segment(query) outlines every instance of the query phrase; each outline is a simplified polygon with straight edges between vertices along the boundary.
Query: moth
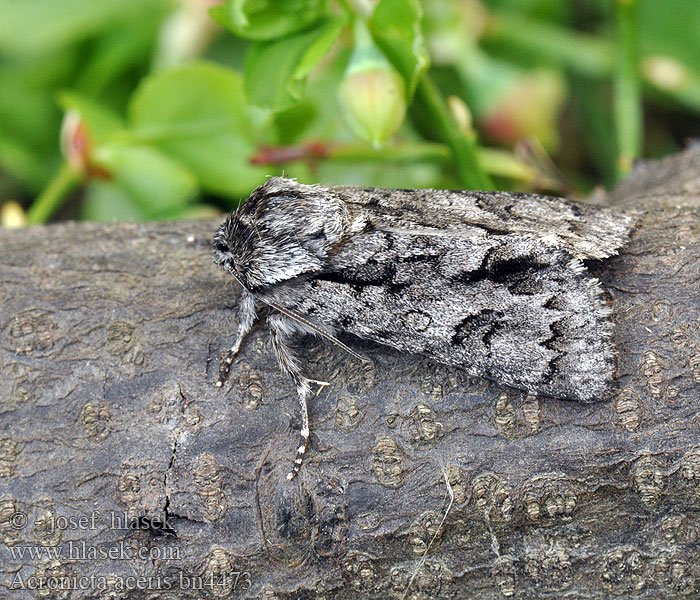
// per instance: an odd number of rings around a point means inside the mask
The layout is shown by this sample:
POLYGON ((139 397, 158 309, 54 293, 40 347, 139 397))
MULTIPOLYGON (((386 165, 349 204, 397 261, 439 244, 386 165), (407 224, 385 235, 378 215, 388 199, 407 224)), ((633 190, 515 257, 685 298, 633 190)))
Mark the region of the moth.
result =
POLYGON ((418 354, 516 389, 566 400, 589 402, 605 397, 613 378, 615 350, 611 341, 612 323, 599 282, 588 274, 582 260, 609 258, 626 242, 633 219, 612 211, 551 197, 516 193, 436 190, 405 190, 307 185, 275 176, 257 189, 220 227, 214 236, 214 262, 232 275, 242 288, 238 334, 219 370, 218 386, 222 386, 235 356, 263 306, 269 308, 267 319, 272 345, 282 371, 293 378, 301 408, 301 439, 289 480, 299 472, 309 440, 308 399, 312 382, 289 344, 298 334, 321 335, 352 354, 357 354, 337 338, 343 332, 411 354, 418 354))

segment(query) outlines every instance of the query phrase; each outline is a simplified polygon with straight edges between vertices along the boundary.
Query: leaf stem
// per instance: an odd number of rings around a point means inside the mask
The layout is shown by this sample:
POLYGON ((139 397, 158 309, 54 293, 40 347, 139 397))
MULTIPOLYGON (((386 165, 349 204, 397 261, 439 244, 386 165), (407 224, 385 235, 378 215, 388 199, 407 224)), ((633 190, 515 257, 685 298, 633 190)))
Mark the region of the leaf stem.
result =
MULTIPOLYGON (((416 141, 384 146, 375 150, 363 143, 345 142, 338 143, 318 142, 309 142, 305 144, 288 146, 260 146, 250 160, 251 164, 260 165, 281 165, 302 161, 333 161, 351 163, 363 162, 426 163, 449 163, 452 159, 452 154, 449 146, 443 143, 416 141)), ((541 179, 541 174, 533 167, 506 150, 482 147, 477 147, 476 151, 478 163, 485 172, 491 175, 523 182, 529 184, 541 179)))
POLYGON ((42 224, 47 222, 50 218, 61 205, 66 197, 77 185, 80 181, 80 175, 65 161, 56 175, 42 192, 34 201, 27 211, 27 221, 28 225, 42 224))
POLYGON ((377 149, 368 148, 366 144, 339 144, 331 146, 328 151, 327 158, 332 160, 349 161, 361 161, 374 160, 404 162, 443 162, 450 159, 450 150, 445 144, 426 142, 415 142, 390 145, 377 149))
POLYGON ((416 93, 416 99, 420 104, 422 109, 434 124, 439 136, 450 148, 458 173, 461 183, 468 189, 480 189, 484 190, 493 189, 493 184, 480 165, 477 156, 475 137, 461 131, 449 111, 440 91, 428 74, 424 74, 419 82, 416 93))
POLYGON ((614 46, 609 41, 590 35, 578 33, 570 29, 505 11, 498 11, 493 14, 483 37, 484 43, 507 47, 515 53, 536 57, 539 62, 560 67, 590 77, 604 78, 610 76, 614 67, 614 46))
POLYGON ((617 143, 617 175, 619 179, 630 171, 634 160, 640 156, 642 135, 642 109, 637 36, 637 12, 638 4, 637 0, 616 0, 616 65, 614 83, 614 103, 615 131, 617 143))

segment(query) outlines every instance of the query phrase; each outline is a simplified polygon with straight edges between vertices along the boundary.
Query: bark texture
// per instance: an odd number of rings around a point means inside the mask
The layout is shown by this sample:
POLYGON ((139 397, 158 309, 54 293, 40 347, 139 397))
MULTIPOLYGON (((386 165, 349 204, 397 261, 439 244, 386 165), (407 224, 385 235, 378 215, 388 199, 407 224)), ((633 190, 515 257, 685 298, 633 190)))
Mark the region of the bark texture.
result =
POLYGON ((236 284, 211 263, 208 242, 219 222, 155 223, 132 225, 65 224, 0 233, 0 595, 9 599, 296 598, 663 598, 700 598, 700 148, 641 166, 608 198, 612 204, 639 214, 641 223, 621 255, 590 267, 610 293, 620 360, 614 398, 591 405, 527 396, 428 362, 377 347, 353 345, 374 361, 367 365, 322 342, 304 348, 312 377, 331 382, 311 404, 312 444, 300 476, 290 484, 284 479, 296 447, 298 420, 294 388, 277 370, 263 330, 249 337, 223 391, 214 387, 219 357, 236 333, 236 284))

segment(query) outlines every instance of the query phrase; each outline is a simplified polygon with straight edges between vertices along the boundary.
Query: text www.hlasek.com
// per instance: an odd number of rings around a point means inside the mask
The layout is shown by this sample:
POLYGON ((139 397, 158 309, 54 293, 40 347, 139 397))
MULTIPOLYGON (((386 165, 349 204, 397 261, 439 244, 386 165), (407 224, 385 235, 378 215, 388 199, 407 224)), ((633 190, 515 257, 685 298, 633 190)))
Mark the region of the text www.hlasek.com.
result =
POLYGON ((177 545, 160 547, 134 547, 122 541, 116 544, 105 546, 90 545, 83 541, 75 542, 69 541, 63 546, 11 546, 6 549, 14 560, 62 559, 77 560, 182 560, 181 548, 177 545))

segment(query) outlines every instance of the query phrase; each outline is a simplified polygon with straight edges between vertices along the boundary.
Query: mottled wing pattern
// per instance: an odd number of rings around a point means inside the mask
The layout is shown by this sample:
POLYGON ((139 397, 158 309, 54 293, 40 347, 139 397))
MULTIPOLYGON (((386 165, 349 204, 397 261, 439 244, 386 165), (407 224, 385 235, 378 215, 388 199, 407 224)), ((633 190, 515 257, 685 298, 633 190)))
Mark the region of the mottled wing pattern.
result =
POLYGON ((626 241, 632 219, 605 209, 552 197, 519 193, 436 190, 386 190, 370 188, 333 188, 348 207, 352 216, 365 214, 375 228, 390 230, 419 230, 423 228, 456 236, 523 234, 560 248, 576 258, 604 258, 614 254, 626 241))
POLYGON ((609 340, 610 324, 597 282, 586 275, 582 264, 562 251, 516 235, 478 245, 463 239, 440 239, 375 231, 362 241, 364 249, 371 238, 375 251, 371 256, 359 254, 350 242, 330 259, 327 271, 305 280, 295 310, 332 328, 405 351, 429 356, 441 362, 522 390, 588 402, 601 396, 613 375, 613 351, 609 340))
POLYGON ((610 256, 624 241, 629 224, 625 216, 617 219, 605 211, 546 197, 499 193, 424 191, 425 197, 393 190, 362 190, 344 198, 342 188, 336 190, 348 208, 348 227, 354 229, 328 255, 322 270, 294 282, 298 289, 277 295, 291 300, 289 306, 308 319, 337 332, 343 331, 408 352, 416 353, 525 391, 586 402, 603 397, 614 372, 614 350, 610 341, 611 325, 598 282, 589 276, 578 258, 610 256))

